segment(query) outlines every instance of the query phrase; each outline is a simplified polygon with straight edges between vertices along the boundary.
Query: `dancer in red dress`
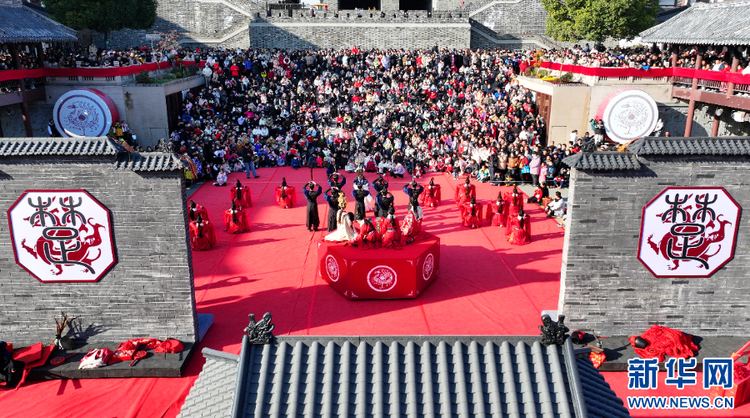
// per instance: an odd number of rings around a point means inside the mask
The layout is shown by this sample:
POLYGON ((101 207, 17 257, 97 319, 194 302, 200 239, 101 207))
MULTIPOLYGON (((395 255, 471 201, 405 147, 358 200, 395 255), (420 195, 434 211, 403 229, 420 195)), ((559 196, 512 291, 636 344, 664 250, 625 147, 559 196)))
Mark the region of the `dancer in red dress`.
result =
POLYGON ((481 205, 477 203, 475 198, 472 196, 470 202, 464 204, 462 212, 462 224, 467 227, 472 228, 477 228, 481 227, 482 214, 482 210, 481 205))
POLYGON ((496 201, 490 202, 487 206, 486 213, 486 217, 489 221, 491 226, 499 226, 503 227, 506 226, 505 209, 506 205, 507 205, 503 197, 502 192, 499 192, 496 201))
POLYGON ((430 207, 434 207, 438 206, 441 202, 441 186, 434 183, 434 179, 431 179, 429 183, 421 197, 421 202, 423 206, 430 207))
POLYGON ((217 242, 213 225, 207 219, 203 220, 202 214, 198 214, 196 220, 190 222, 189 227, 191 246, 193 250, 203 251, 211 249, 217 242))
POLYGON ((510 220, 517 215, 519 211, 523 206, 523 199, 518 189, 514 185, 514 188, 508 202, 507 207, 506 219, 509 223, 510 220))
POLYGON ((465 181, 464 185, 456 187, 455 203, 461 206, 465 203, 469 202, 472 197, 476 198, 476 190, 474 185, 470 184, 469 177, 465 181))
POLYGON ((364 218, 358 218, 359 228, 356 238, 354 240, 353 245, 361 248, 362 249, 371 249, 378 248, 381 242, 379 232, 370 219, 364 218))
POLYGON ((224 215, 225 227, 225 231, 235 234, 243 233, 249 231, 249 226, 246 213, 241 207, 237 207, 233 201, 231 208, 225 211, 224 215))
POLYGON ((234 204, 239 208, 247 208, 252 206, 252 200, 250 191, 248 187, 242 185, 239 178, 236 183, 235 187, 230 190, 231 199, 234 204))
POLYGON ((279 206, 284 209, 292 207, 296 202, 296 191, 294 187, 288 186, 285 177, 282 180, 282 185, 276 188, 276 201, 279 206))
POLYGON ((384 248, 400 249, 402 246, 402 236, 398 220, 395 216, 395 211, 392 206, 389 210, 388 215, 380 220, 381 241, 384 248))
POLYGON ((522 208, 521 208, 514 217, 508 220, 508 230, 509 228, 508 241, 513 245, 525 245, 531 243, 530 234, 531 234, 530 221, 529 217, 525 214, 522 208))
POLYGON ((209 218, 207 209, 201 205, 197 205, 193 200, 191 200, 189 210, 189 221, 195 221, 200 214, 204 220, 208 220, 209 218))

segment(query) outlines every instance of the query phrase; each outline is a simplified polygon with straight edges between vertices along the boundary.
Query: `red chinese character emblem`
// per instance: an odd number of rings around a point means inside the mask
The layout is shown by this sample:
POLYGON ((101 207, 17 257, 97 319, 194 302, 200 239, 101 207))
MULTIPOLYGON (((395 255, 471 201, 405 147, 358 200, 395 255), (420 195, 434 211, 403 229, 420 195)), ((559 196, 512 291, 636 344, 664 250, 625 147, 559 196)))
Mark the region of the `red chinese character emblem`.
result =
POLYGON ((693 188, 670 187, 666 189, 644 207, 638 255, 639 260, 657 277, 708 277, 733 258, 741 208, 725 190, 719 187, 693 188))
POLYGON ((84 190, 28 190, 7 210, 13 244, 17 263, 41 282, 96 282, 108 272, 115 262, 115 257, 111 223, 109 210, 84 190))

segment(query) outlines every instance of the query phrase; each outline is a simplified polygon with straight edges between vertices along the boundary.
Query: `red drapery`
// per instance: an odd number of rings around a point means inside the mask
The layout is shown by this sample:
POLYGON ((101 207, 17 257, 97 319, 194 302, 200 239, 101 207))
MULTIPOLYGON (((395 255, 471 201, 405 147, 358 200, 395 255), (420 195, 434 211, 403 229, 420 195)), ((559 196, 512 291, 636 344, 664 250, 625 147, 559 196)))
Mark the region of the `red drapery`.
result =
MULTIPOLYGON (((160 66, 155 63, 149 63, 141 65, 134 65, 122 67, 109 67, 105 68, 97 67, 82 68, 78 67, 74 68, 43 68, 27 70, 16 70, 0 71, 0 81, 14 80, 18 80, 26 78, 86 76, 91 77, 104 77, 127 76, 139 73, 143 71, 154 71, 168 69, 172 67, 168 62, 162 62, 160 66)), ((200 68, 205 65, 205 61, 199 62, 183 61, 183 65, 187 66, 192 64, 196 64, 200 68)))
POLYGON ((557 70, 590 76, 605 77, 624 77, 657 78, 675 76, 689 78, 694 78, 725 82, 732 82, 736 84, 750 84, 750 76, 734 73, 704 70, 698 70, 687 68, 657 68, 645 70, 633 68, 588 67, 575 65, 565 65, 557 63, 543 62, 539 66, 546 69, 557 70))

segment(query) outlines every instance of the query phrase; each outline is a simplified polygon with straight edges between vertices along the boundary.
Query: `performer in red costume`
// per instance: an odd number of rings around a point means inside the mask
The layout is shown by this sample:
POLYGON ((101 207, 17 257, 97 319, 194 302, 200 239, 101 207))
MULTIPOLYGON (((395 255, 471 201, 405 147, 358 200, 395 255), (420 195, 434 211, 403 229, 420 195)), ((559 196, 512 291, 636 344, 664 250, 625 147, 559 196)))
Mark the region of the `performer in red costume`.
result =
POLYGON ((471 196, 471 200, 462 207, 462 225, 471 228, 477 228, 481 227, 482 213, 482 209, 481 204, 477 203, 475 198, 471 196))
POLYGON ((469 178, 466 178, 464 185, 456 187, 455 201, 460 207, 465 203, 469 202, 472 197, 476 198, 476 190, 474 185, 470 184, 469 178))
POLYGON ((519 210, 523 208, 523 199, 518 189, 514 185, 514 188, 508 202, 507 207, 506 219, 508 222, 514 217, 518 214, 519 210))
POLYGON ((423 217, 423 212, 417 199, 411 199, 409 209, 401 225, 402 242, 405 244, 417 239, 421 233, 421 225, 423 217))
POLYGON ((280 207, 285 209, 290 208, 296 203, 296 191, 294 187, 288 186, 285 177, 283 177, 281 186, 276 187, 276 199, 277 203, 280 207))
POLYGON ((352 245, 357 246, 362 249, 371 249, 378 248, 381 242, 378 230, 374 225, 370 219, 360 217, 357 220, 359 224, 359 229, 356 237, 352 245))
POLYGON ((249 225, 245 211, 241 207, 237 207, 233 201, 231 208, 225 211, 224 215, 225 227, 225 231, 235 234, 243 233, 249 231, 249 225))
POLYGON ((203 251, 211 249, 217 242, 213 225, 207 219, 203 220, 202 214, 198 214, 196 220, 190 222, 189 227, 191 246, 193 250, 203 251))
POLYGON ((525 245, 531 243, 530 235, 531 231, 530 226, 530 220, 521 207, 513 218, 508 219, 508 241, 513 245, 525 245))
POLYGON ((431 179, 429 183, 421 197, 421 204, 427 207, 435 207, 441 204, 441 186, 434 183, 434 179, 431 179))
POLYGON ((207 209, 201 205, 197 205, 193 200, 191 200, 189 210, 189 220, 194 221, 197 219, 198 215, 202 215, 203 219, 208 220, 209 218, 207 209))
POLYGON ((402 236, 398 220, 395 216, 395 209, 391 206, 389 210, 388 215, 380 220, 380 228, 382 247, 394 249, 400 249, 402 246, 402 236))
POLYGON ((499 226, 503 227, 506 226, 506 222, 505 211, 507 204, 504 199, 501 192, 499 192, 496 200, 487 204, 486 216, 489 221, 491 226, 499 226))
POLYGON ((250 191, 248 187, 242 185, 239 178, 236 183, 235 187, 230 190, 231 199, 235 206, 239 208, 248 208, 252 206, 252 200, 250 191))

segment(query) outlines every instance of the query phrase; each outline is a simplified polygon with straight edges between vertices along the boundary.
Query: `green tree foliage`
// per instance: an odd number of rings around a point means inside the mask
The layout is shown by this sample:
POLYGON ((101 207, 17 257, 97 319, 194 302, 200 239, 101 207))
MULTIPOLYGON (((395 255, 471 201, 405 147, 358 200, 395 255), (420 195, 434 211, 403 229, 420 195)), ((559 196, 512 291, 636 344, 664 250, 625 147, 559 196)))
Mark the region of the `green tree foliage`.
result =
POLYGON ((134 29, 149 29, 155 23, 157 0, 43 0, 44 5, 51 15, 53 19, 76 30, 88 29, 103 33, 107 36, 109 32, 127 28, 134 29))
POLYGON ((583 39, 594 41, 603 41, 609 37, 616 39, 631 39, 644 30, 656 25, 655 18, 659 10, 659 0, 541 0, 549 16, 547 20, 547 34, 556 40, 566 42, 576 42, 583 39))

